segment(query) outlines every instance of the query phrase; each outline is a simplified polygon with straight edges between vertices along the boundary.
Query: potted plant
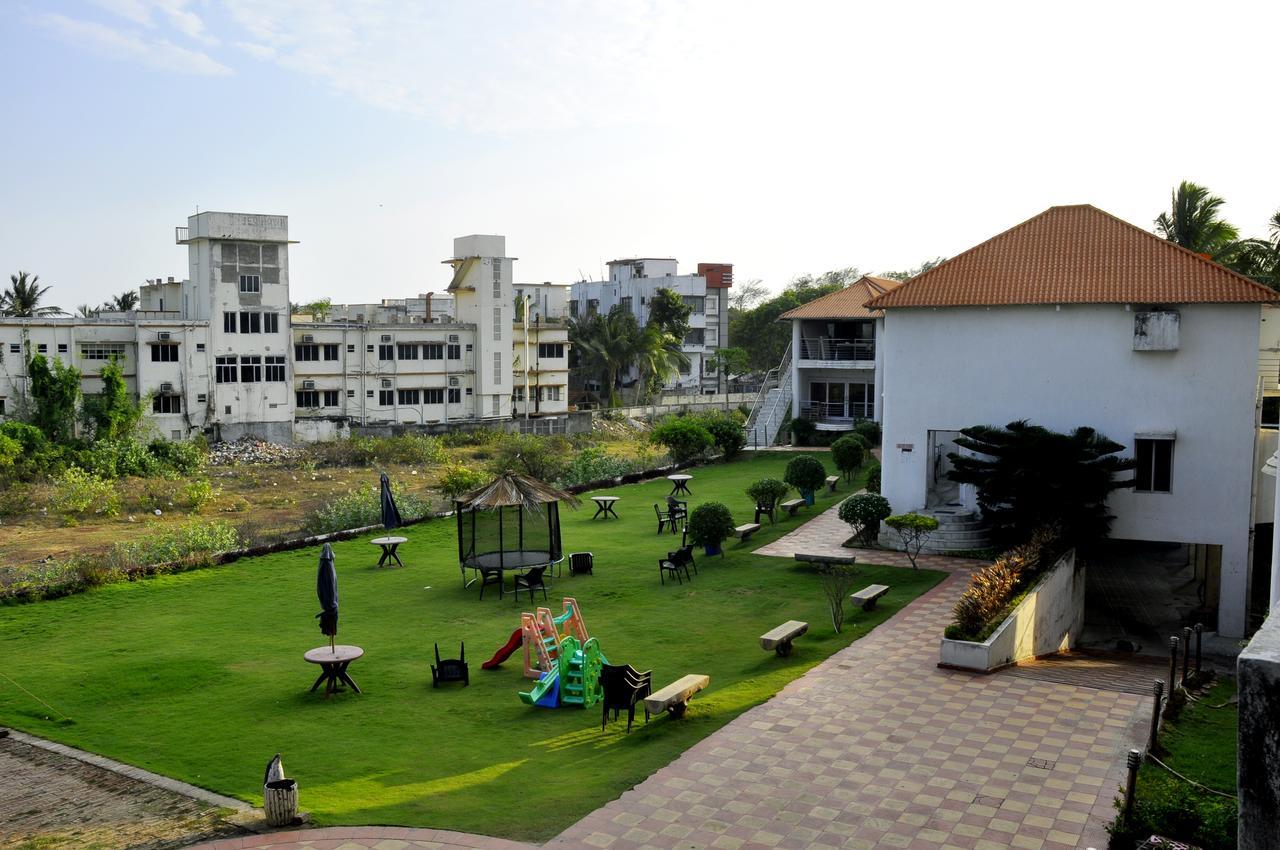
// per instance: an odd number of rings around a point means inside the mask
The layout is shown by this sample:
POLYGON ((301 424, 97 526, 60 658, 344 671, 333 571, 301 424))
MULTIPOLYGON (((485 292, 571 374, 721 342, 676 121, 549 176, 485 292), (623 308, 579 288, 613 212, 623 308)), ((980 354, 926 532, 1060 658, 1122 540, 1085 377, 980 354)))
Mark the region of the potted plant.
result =
POLYGON ((859 542, 864 546, 871 546, 878 536, 880 523, 890 517, 892 513, 890 503, 882 495, 871 493, 863 493, 850 496, 839 506, 839 518, 849 524, 857 535, 859 542))
POLYGON ((774 478, 765 478, 752 483, 746 490, 746 494, 755 501, 755 521, 758 522, 762 514, 768 514, 772 521, 777 504, 790 489, 789 485, 782 481, 774 478))
POLYGON ((731 536, 735 528, 731 513, 728 507, 718 502, 708 502, 695 507, 690 515, 688 526, 690 540, 693 544, 703 546, 707 556, 722 554, 721 546, 724 540, 731 536))
POLYGON ((826 477, 826 471, 821 462, 809 455, 801 455, 789 462, 784 473, 784 481, 799 490, 807 505, 812 506, 815 502, 815 494, 822 486, 826 477))

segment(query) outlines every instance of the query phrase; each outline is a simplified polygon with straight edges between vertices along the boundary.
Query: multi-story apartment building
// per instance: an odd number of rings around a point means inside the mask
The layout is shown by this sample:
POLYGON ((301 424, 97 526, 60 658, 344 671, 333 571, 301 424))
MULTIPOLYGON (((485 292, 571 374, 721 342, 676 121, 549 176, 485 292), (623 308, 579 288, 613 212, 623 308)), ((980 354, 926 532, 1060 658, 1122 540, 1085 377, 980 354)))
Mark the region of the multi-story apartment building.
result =
POLYGON ((552 415, 567 412, 567 329, 561 317, 516 311, 511 266, 502 236, 472 236, 455 239, 452 280, 445 298, 451 311, 428 319, 396 309, 319 322, 290 322, 288 218, 206 211, 176 230, 176 243, 188 246, 189 279, 147 282, 141 289, 139 310, 83 318, 0 318, 0 416, 17 414, 27 394, 27 361, 35 353, 59 358, 81 370, 84 394, 100 392, 100 365, 114 359, 121 365, 129 388, 147 400, 148 418, 163 437, 179 440, 203 432, 215 439, 233 439, 249 433, 278 442, 324 437, 349 424, 426 424, 452 421, 552 415))
POLYGON ((671 389, 715 392, 722 377, 709 363, 712 353, 721 348, 728 347, 729 289, 732 285, 732 264, 699 263, 697 275, 678 275, 677 260, 670 258, 632 258, 608 262, 609 276, 605 281, 582 281, 571 285, 568 308, 570 318, 607 313, 617 306, 633 313, 641 326, 648 321, 651 301, 659 289, 668 289, 678 294, 691 309, 689 332, 683 342, 683 350, 690 364, 667 384, 671 389))

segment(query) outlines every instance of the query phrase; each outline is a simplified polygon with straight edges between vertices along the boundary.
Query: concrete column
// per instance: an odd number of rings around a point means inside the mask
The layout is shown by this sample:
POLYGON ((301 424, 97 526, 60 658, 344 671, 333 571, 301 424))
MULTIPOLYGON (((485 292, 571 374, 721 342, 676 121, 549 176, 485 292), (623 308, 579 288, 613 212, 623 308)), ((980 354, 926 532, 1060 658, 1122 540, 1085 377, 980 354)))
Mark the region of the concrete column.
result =
POLYGON ((1248 596, 1247 592, 1249 568, 1248 557, 1248 532, 1246 528, 1236 539, 1222 544, 1219 589, 1218 633, 1226 637, 1244 638, 1247 615, 1248 596))
POLYGON ((1238 724, 1238 775, 1239 811, 1238 850, 1266 850, 1275 846, 1276 836, 1280 834, 1280 728, 1273 719, 1280 715, 1280 616, 1274 610, 1238 658, 1239 719, 1238 724))
POLYGON ((882 410, 884 365, 883 352, 884 322, 883 317, 875 319, 875 336, 874 381, 875 385, 874 394, 874 420, 882 423, 882 410))
MULTIPOLYGON (((801 353, 801 331, 802 319, 792 319, 792 328, 791 382, 792 390, 792 418, 797 419, 801 417, 801 394, 799 361, 801 353)), ((779 376, 780 381, 783 376, 779 376)))

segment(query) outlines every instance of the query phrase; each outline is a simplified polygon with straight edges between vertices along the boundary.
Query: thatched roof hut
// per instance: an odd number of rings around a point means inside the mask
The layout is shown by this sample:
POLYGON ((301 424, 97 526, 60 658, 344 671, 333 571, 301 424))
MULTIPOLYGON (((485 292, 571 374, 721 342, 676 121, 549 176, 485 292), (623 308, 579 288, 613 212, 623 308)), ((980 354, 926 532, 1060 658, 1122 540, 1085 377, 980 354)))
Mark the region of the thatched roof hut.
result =
POLYGON ((534 510, 544 504, 562 502, 576 507, 579 503, 576 497, 535 479, 508 470, 487 484, 461 496, 455 502, 455 508, 480 509, 521 506, 534 510))
POLYGON ((579 501, 573 496, 530 477, 507 471, 485 485, 459 497, 455 502, 460 563, 465 583, 468 569, 476 570, 489 568, 518 569, 555 564, 563 558, 558 509, 561 501, 575 508, 579 501))

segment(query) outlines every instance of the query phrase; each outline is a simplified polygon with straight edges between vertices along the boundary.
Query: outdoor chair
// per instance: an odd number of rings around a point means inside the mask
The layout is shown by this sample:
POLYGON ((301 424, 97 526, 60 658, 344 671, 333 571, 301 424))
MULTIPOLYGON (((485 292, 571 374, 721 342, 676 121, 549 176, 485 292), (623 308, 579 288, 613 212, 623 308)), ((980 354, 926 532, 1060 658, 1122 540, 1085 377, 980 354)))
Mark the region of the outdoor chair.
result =
POLYGON ((692 546, 684 546, 674 552, 668 552, 668 559, 677 566, 684 570, 687 577, 691 578, 690 571, 691 567, 693 573, 697 573, 696 563, 694 559, 692 546))
POLYGON ((520 590, 528 590, 531 604, 534 599, 534 590, 541 589, 546 601, 547 595, 544 574, 548 568, 544 566, 530 568, 525 574, 516 574, 514 583, 515 595, 518 602, 520 590))
POLYGON ((664 527, 668 527, 673 535, 676 530, 676 524, 669 511, 667 512, 662 511, 658 505, 654 504, 654 508, 658 521, 658 526, 657 533, 662 533, 664 527))
POLYGON ((605 728, 609 712, 612 708, 615 721, 623 709, 628 713, 627 731, 629 734, 634 720, 637 704, 644 708, 646 725, 649 719, 649 712, 643 701, 651 692, 651 671, 638 672, 628 664, 620 665, 603 664, 599 679, 603 689, 602 712, 602 732, 605 728))
POLYGON ((755 508, 754 523, 759 524, 762 516, 768 516, 772 525, 776 522, 775 516, 777 507, 776 500, 763 503, 757 502, 755 508))
POLYGON ((441 659, 437 642, 434 646, 436 663, 431 666, 433 688, 439 687, 441 683, 461 681, 465 686, 469 686, 469 673, 468 666, 465 660, 465 643, 460 643, 460 659, 441 659))
POLYGON ((581 553, 570 553, 569 568, 570 575, 593 574, 593 553, 587 552, 581 553))
POLYGON ((503 585, 504 581, 503 576, 503 569, 495 567, 480 567, 478 570, 481 578, 480 599, 483 599, 484 591, 485 587, 496 583, 501 600, 504 590, 503 585))
POLYGON ((667 559, 660 559, 659 562, 661 584, 665 585, 665 575, 669 573, 677 578, 678 583, 682 584, 683 582, 681 575, 682 569, 687 575, 687 570, 667 559))
POLYGON ((673 496, 667 496, 668 513, 673 522, 681 520, 687 520, 688 516, 688 502, 675 499, 673 496))

